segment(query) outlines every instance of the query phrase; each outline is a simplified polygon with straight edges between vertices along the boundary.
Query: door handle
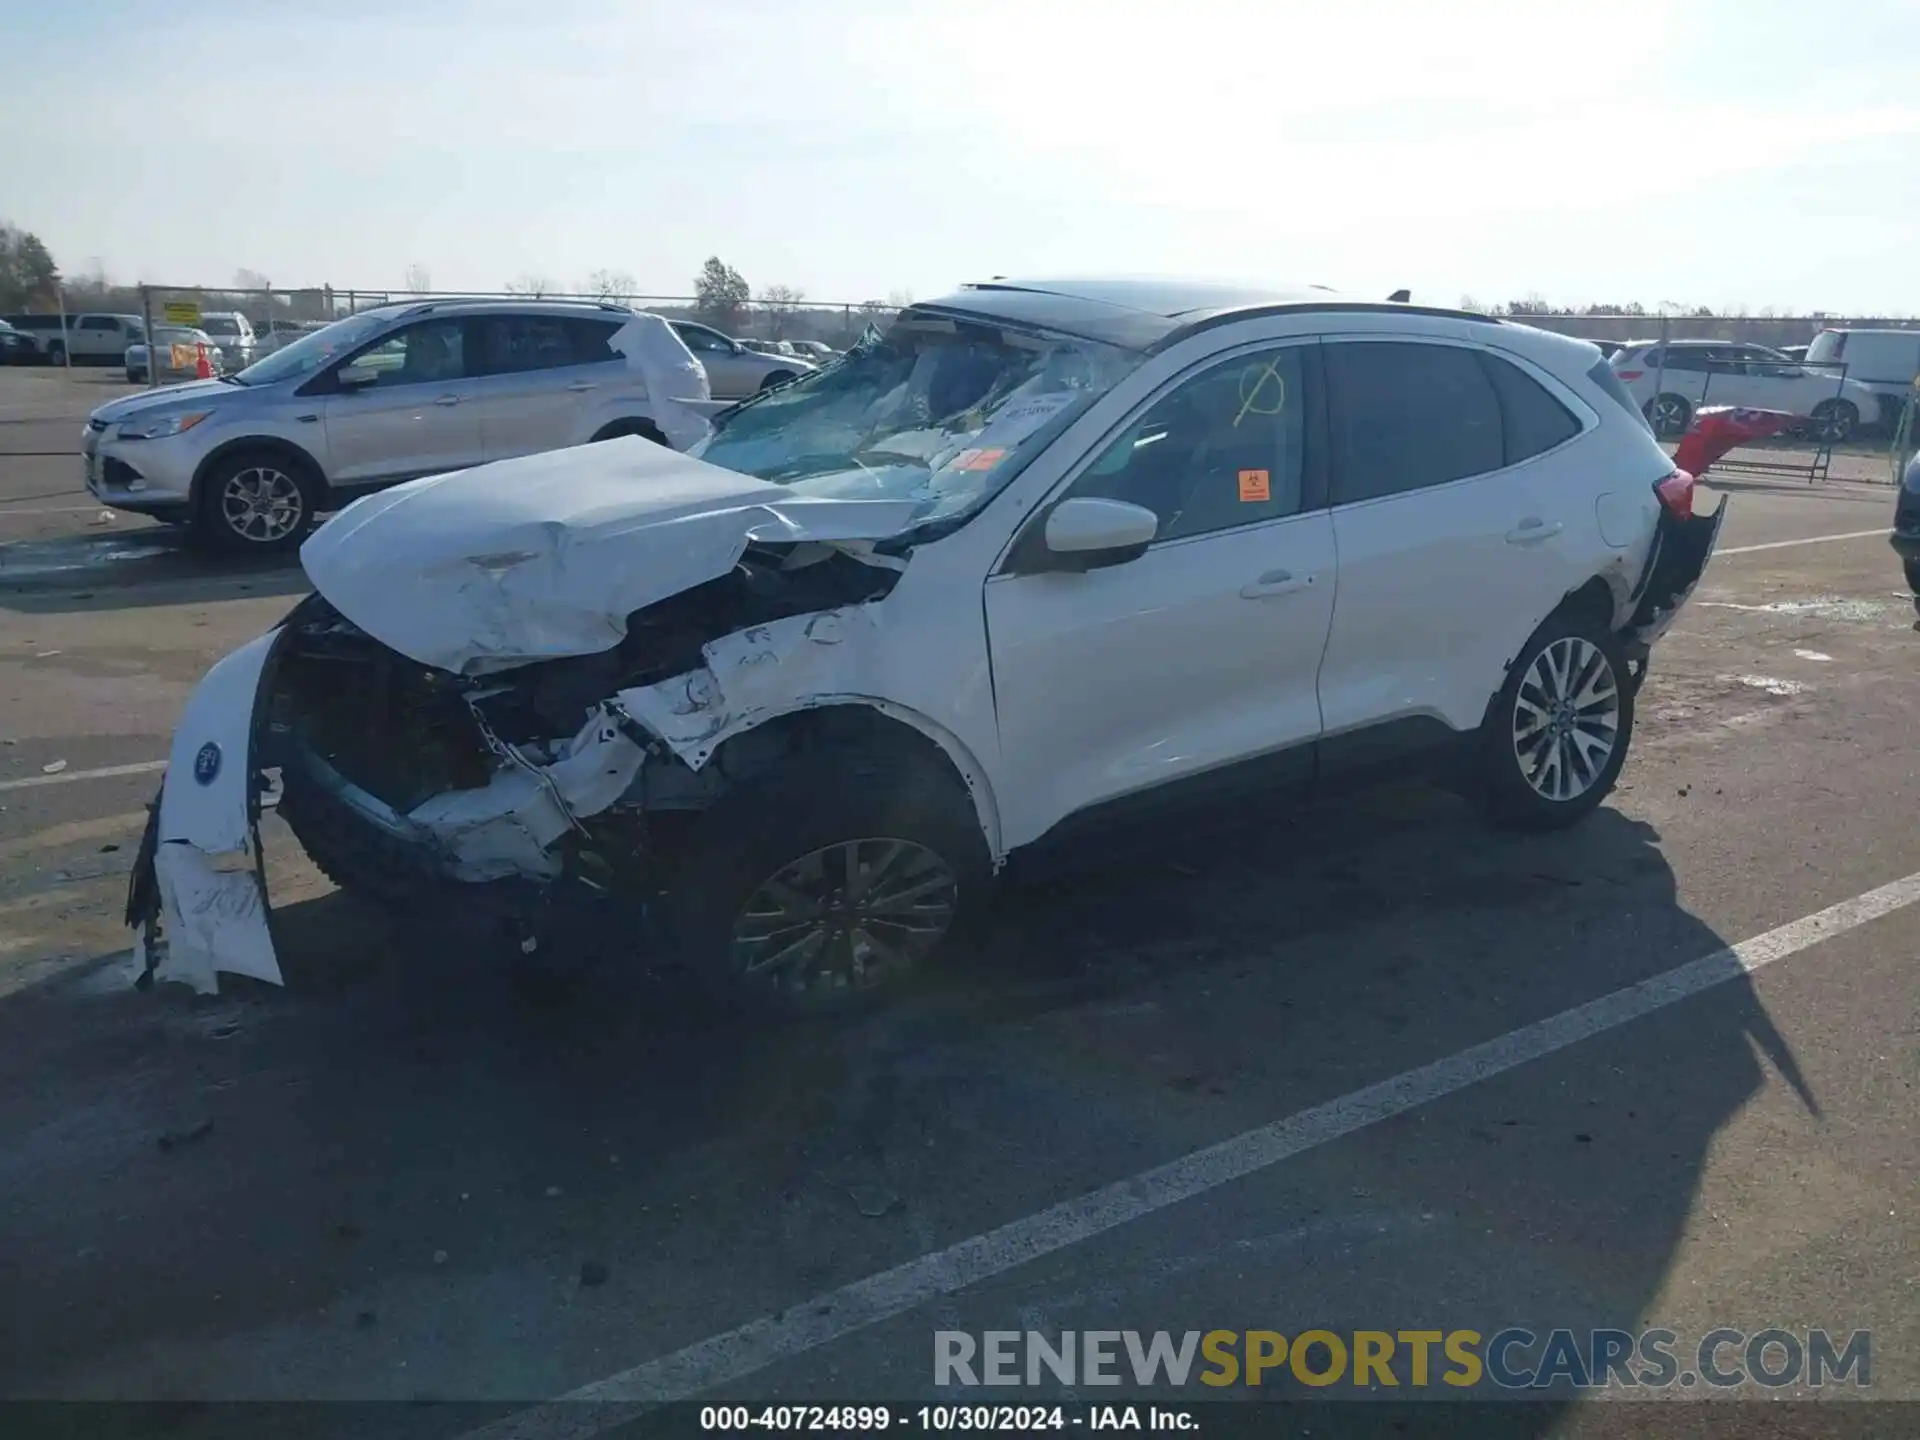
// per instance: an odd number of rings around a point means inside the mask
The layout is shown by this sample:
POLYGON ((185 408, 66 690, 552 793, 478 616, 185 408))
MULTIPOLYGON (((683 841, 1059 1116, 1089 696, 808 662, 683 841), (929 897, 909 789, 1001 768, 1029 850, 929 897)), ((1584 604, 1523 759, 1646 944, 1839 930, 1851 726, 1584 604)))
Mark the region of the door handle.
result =
POLYGON ((1510 544, 1520 545, 1540 543, 1560 533, 1564 526, 1558 522, 1549 525, 1537 517, 1527 517, 1505 535, 1505 539, 1510 544))
POLYGON ((1295 592, 1311 585, 1314 579, 1314 575, 1297 576, 1284 569, 1274 569, 1264 573, 1253 583, 1243 586, 1240 591, 1242 598, 1256 599, 1282 595, 1295 592))
POLYGON ((566 391, 578 393, 590 391, 598 387, 596 382, 584 381, 569 382, 565 387, 566 391))
POLYGON ((441 395, 435 399, 434 404, 441 406, 450 406, 460 404, 461 398, 458 394, 441 395))

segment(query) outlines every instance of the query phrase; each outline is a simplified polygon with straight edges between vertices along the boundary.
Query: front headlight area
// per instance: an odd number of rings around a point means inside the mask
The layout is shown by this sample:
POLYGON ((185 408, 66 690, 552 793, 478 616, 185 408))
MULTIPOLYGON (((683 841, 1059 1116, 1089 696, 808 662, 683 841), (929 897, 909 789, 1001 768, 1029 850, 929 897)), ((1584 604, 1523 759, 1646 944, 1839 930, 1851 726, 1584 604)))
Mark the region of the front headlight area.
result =
POLYGON ((125 440, 154 440, 173 437, 192 429, 209 417, 210 411, 191 411, 150 418, 138 418, 121 423, 117 433, 118 438, 125 440))

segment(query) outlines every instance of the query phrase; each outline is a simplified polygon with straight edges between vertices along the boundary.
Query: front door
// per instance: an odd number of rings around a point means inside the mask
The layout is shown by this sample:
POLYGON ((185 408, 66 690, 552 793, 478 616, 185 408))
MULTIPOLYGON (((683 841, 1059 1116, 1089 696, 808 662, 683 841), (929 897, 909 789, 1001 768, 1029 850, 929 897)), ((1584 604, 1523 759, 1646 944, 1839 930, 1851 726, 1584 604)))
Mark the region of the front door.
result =
MULTIPOLYGON (((1318 376, 1311 343, 1252 350, 1206 365, 1171 383, 1096 454, 1059 496, 1090 496, 1139 503, 1160 515, 1160 530, 1144 556, 1086 573, 1023 572, 1017 559, 989 580, 984 593, 1003 768, 1038 834, 1068 817, 1087 819, 1204 799, 1237 781, 1303 785, 1312 776, 1313 742, 1322 727, 1315 682, 1333 608, 1335 560, 1331 522, 1320 502, 1318 437, 1309 421, 1318 376)), ((1045 505, 1029 524, 1044 525, 1045 505)))
POLYGON ((493 460, 541 452, 585 441, 584 418, 604 392, 610 392, 619 373, 608 362, 617 359, 604 343, 616 322, 541 314, 501 314, 470 320, 469 333, 476 339, 479 380, 473 402, 486 459, 493 460))
POLYGON ((483 460, 479 422, 473 405, 480 382, 469 374, 464 321, 441 317, 411 324, 342 362, 371 369, 376 377, 371 384, 327 394, 322 409, 331 483, 341 489, 365 488, 467 467, 483 460))

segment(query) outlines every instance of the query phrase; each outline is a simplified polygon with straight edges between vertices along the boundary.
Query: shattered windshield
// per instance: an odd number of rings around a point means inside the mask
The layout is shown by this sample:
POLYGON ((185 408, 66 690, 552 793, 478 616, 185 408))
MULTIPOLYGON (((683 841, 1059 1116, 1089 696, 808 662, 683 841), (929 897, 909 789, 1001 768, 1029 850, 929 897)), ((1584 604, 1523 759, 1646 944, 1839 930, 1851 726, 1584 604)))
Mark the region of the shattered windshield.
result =
POLYGON ((715 432, 692 452, 714 464, 789 486, 800 494, 840 498, 921 500, 916 524, 957 519, 973 512, 1010 480, 1021 464, 1141 361, 1139 355, 1096 342, 909 312, 883 336, 873 335, 829 367, 751 401, 719 420, 715 432))

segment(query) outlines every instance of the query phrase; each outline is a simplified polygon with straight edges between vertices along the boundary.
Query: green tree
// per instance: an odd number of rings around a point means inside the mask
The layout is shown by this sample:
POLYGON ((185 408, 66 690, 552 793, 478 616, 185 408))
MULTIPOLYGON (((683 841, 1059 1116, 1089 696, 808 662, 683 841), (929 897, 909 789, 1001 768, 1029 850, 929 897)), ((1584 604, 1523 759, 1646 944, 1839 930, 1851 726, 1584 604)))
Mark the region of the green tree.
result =
POLYGON ((704 319, 722 329, 729 329, 737 324, 750 299, 751 291, 747 281, 739 272, 714 256, 708 258, 695 282, 695 309, 704 319))
POLYGON ((49 251, 38 237, 8 222, 0 222, 0 309, 52 308, 57 302, 60 273, 49 251))

